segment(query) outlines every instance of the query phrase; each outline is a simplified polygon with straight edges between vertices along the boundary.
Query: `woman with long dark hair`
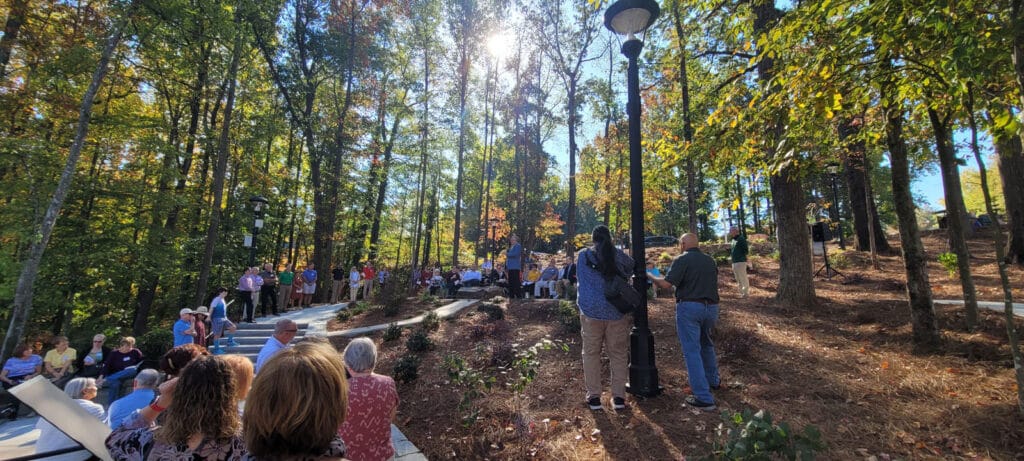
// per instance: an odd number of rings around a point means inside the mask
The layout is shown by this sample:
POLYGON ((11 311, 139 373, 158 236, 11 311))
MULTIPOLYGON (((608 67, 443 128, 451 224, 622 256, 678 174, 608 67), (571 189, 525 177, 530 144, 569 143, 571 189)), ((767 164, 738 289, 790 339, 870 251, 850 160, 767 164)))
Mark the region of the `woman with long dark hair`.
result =
POLYGON ((586 390, 586 402, 591 410, 601 409, 602 380, 601 351, 603 346, 609 358, 610 379, 612 398, 612 407, 617 410, 625 408, 625 386, 628 374, 629 338, 631 319, 620 312, 604 298, 605 279, 618 274, 631 274, 634 262, 630 257, 614 246, 609 229, 601 224, 592 231, 593 246, 579 252, 577 264, 578 289, 577 304, 580 311, 583 365, 586 390))

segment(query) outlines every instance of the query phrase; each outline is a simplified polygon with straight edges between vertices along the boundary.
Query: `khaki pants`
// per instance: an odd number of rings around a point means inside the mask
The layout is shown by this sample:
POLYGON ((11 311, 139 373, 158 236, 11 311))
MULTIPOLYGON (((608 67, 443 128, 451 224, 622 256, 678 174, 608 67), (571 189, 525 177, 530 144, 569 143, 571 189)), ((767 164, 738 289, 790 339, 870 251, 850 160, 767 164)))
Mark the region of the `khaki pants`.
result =
POLYGON ((346 280, 332 280, 331 297, 331 304, 336 304, 340 298, 343 287, 346 280))
POLYGON ((283 310, 287 310, 290 306, 290 300, 292 289, 292 285, 288 284, 286 285, 282 284, 279 288, 278 293, 278 304, 283 310))
POLYGON ((626 316, 619 320, 611 321, 592 319, 581 313, 582 357, 587 398, 601 395, 603 390, 602 381, 602 369, 601 356, 602 344, 609 359, 611 393, 613 397, 625 397, 625 386, 628 376, 629 340, 630 329, 632 324, 630 316, 626 316))
POLYGON ((350 300, 351 302, 355 302, 357 300, 357 296, 359 292, 360 288, 358 284, 355 285, 349 284, 350 292, 350 300))
POLYGON ((733 272, 739 288, 741 297, 747 297, 749 293, 749 283, 746 270, 747 266, 747 262, 732 263, 733 272))
POLYGON ((372 293, 373 286, 374 282, 374 278, 369 278, 367 279, 363 279, 363 300, 369 300, 372 293))

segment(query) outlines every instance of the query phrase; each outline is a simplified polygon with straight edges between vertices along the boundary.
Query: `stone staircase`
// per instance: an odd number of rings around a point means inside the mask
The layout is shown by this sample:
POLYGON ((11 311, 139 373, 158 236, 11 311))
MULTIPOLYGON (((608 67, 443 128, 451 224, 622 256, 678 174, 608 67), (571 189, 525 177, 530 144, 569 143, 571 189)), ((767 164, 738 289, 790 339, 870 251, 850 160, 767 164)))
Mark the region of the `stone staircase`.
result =
MULTIPOLYGON (((222 346, 226 354, 236 354, 245 356, 255 363, 260 351, 268 339, 273 335, 274 327, 274 323, 238 323, 234 340, 240 345, 232 347, 224 347, 225 339, 222 339, 222 346)), ((293 343, 303 338, 309 326, 308 323, 298 323, 298 330, 293 343)))

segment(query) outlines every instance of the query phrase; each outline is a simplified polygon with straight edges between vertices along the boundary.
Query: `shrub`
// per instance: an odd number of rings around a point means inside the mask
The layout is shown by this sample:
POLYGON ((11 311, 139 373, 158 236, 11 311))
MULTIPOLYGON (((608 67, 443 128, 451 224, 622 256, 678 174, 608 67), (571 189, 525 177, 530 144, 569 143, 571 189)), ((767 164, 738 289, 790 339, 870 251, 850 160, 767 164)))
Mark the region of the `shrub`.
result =
POLYGON ((410 354, 402 357, 394 366, 393 377, 398 383, 410 383, 416 380, 418 376, 418 370, 420 363, 420 356, 410 354))
POLYGON ((406 296, 409 289, 411 276, 407 269, 401 269, 393 272, 385 285, 381 289, 379 297, 381 301, 384 316, 389 317, 397 315, 401 307, 406 301, 406 296))
POLYGON ((403 328, 394 323, 393 321, 383 333, 383 338, 384 342, 390 342, 398 339, 401 337, 403 328))
POLYGON ((490 302, 483 302, 477 307, 477 311, 483 312, 487 314, 490 321, 495 321, 504 319, 504 312, 500 305, 495 304, 490 302))
POLYGON ((563 300, 558 303, 557 312, 559 322, 567 332, 579 332, 581 328, 580 315, 578 310, 572 301, 563 300))
POLYGON ((173 331, 163 328, 150 330, 137 339, 138 349, 142 352, 144 357, 151 359, 158 359, 164 355, 171 347, 174 341, 173 331))
POLYGON ((938 260, 941 264, 947 271, 950 278, 956 278, 959 271, 957 254, 949 252, 945 252, 938 255, 938 260))
POLYGON ((338 310, 336 314, 336 320, 340 322, 344 322, 355 316, 361 314, 370 308, 369 304, 364 301, 358 301, 353 303, 349 303, 346 307, 338 310))
POLYGON ((426 331, 419 329, 414 332, 408 339, 406 344, 407 348, 410 352, 423 352, 431 350, 434 348, 434 344, 426 331))
POLYGON ((829 261, 831 266, 838 269, 846 269, 849 265, 849 260, 846 251, 841 249, 829 251, 828 255, 829 261))
POLYGON ((438 330, 440 326, 440 320, 436 312, 431 311, 424 316, 420 326, 426 331, 432 332, 438 330))
POLYGON ((480 411, 475 404, 475 400, 483 395, 486 391, 490 390, 496 379, 492 376, 487 376, 480 371, 469 366, 465 360, 456 354, 447 354, 444 358, 444 365, 452 385, 463 389, 463 394, 458 408, 464 414, 462 420, 465 427, 474 424, 480 411))
POLYGON ((496 344, 491 346, 491 352, 490 365, 495 367, 504 368, 510 365, 516 359, 516 351, 514 345, 506 342, 496 344))
POLYGON ((800 433, 793 432, 785 422, 774 423, 770 414, 763 410, 753 413, 748 409, 740 413, 722 412, 723 423, 718 426, 717 433, 719 439, 713 445, 713 453, 704 459, 713 460, 759 460, 778 459, 797 460, 814 459, 815 452, 822 450, 826 447, 821 440, 820 431, 813 425, 806 425, 800 433))

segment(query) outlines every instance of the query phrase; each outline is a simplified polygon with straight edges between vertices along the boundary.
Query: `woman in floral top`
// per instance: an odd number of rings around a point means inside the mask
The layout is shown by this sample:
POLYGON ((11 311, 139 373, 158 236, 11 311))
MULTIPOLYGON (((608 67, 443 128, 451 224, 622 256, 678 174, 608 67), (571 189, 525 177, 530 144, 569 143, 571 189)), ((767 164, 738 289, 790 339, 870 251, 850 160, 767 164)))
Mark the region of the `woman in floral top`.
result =
POLYGON ((232 369, 227 362, 217 356, 198 356, 183 369, 179 378, 169 380, 159 387, 160 395, 155 402, 137 411, 107 438, 106 444, 113 459, 139 461, 150 459, 171 460, 217 460, 236 461, 245 459, 247 454, 240 432, 241 426, 236 397, 236 383, 232 369), (167 413, 161 418, 162 426, 155 426, 155 421, 162 412, 167 413))
POLYGON ((390 425, 395 415, 399 401, 395 383, 391 377, 373 373, 377 355, 376 346, 371 339, 363 337, 352 340, 344 351, 344 360, 351 377, 349 381, 349 413, 339 430, 342 439, 346 441, 348 458, 354 461, 387 460, 394 456, 395 452, 391 439, 390 425))

